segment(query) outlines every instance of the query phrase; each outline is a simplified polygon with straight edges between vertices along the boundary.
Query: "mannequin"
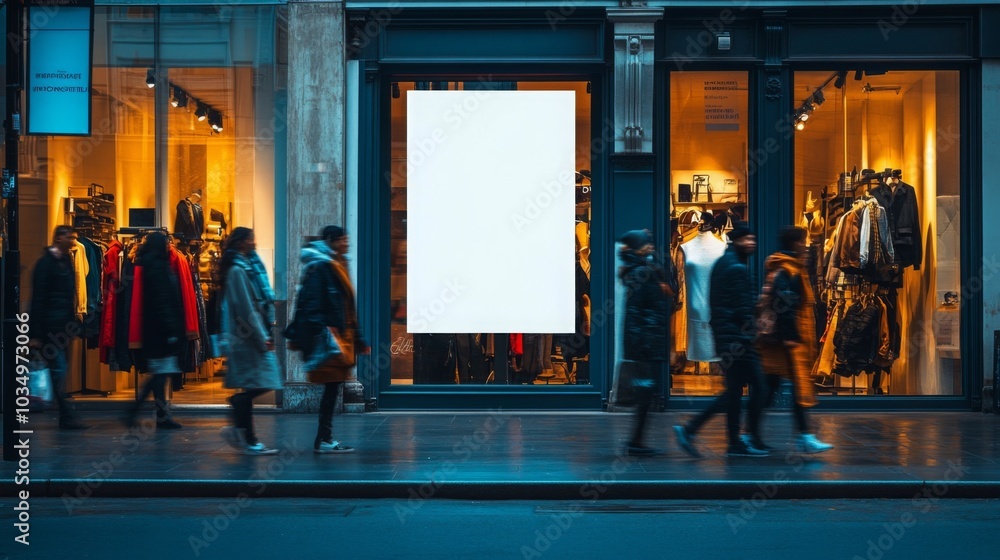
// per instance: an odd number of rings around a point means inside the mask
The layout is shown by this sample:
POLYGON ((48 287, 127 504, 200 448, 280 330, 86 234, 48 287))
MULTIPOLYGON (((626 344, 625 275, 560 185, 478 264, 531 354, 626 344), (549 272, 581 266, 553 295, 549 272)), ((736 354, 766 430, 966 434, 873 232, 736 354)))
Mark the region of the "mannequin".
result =
POLYGON ((204 229, 204 217, 202 208, 199 203, 201 199, 201 192, 198 188, 182 200, 177 204, 174 231, 174 235, 183 240, 201 240, 204 229))
POLYGON ((695 362, 717 362, 721 360, 716 352, 712 330, 709 324, 710 315, 709 294, 710 276, 713 267, 726 250, 727 244, 713 234, 714 215, 710 212, 704 212, 698 233, 694 238, 680 245, 684 274, 687 314, 687 360, 695 362))
POLYGON ((825 222, 821 212, 817 207, 817 201, 814 197, 812 191, 807 191, 807 196, 802 219, 799 225, 807 231, 806 246, 821 242, 823 235, 825 226, 825 222))

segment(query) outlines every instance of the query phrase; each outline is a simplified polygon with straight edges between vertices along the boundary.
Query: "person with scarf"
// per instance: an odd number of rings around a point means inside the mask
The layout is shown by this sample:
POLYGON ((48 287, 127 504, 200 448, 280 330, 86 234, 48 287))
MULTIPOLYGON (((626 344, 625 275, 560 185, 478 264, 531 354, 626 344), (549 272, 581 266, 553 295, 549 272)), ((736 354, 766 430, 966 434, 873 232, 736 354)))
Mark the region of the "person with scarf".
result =
POLYGON ((622 244, 619 251, 623 264, 619 271, 619 276, 626 290, 624 330, 623 366, 633 367, 632 381, 636 404, 633 431, 626 450, 629 455, 644 456, 659 454, 658 450, 644 445, 644 434, 648 413, 658 388, 661 366, 670 357, 667 342, 671 289, 668 285, 664 271, 650 260, 655 249, 648 231, 634 230, 626 233, 619 240, 622 244))
POLYGON ((221 290, 222 296, 221 329, 223 352, 228 359, 224 387, 244 390, 228 398, 233 410, 234 426, 223 427, 220 434, 227 443, 249 455, 274 455, 279 451, 265 446, 255 434, 252 415, 254 399, 268 392, 282 387, 272 331, 275 321, 273 293, 263 264, 256 253, 256 244, 253 230, 238 226, 228 238, 220 265, 221 290))
POLYGON ((362 338, 358 320, 354 287, 350 279, 346 257, 349 247, 349 239, 342 227, 331 225, 323 229, 322 239, 308 243, 300 252, 300 261, 302 268, 301 280, 296 304, 295 319, 300 332, 298 340, 310 382, 325 385, 320 405, 318 430, 314 443, 314 453, 353 453, 353 448, 333 439, 333 414, 341 385, 351 377, 351 371, 357 354, 367 354, 370 350, 362 338))
MULTIPOLYGON (((805 264, 807 231, 800 227, 786 227, 779 234, 780 251, 769 256, 765 262, 766 279, 758 305, 759 347, 765 379, 763 403, 769 405, 780 386, 782 379, 788 377, 793 387, 793 415, 799 435, 796 439, 796 447, 801 453, 813 454, 833 450, 833 445, 820 441, 810 429, 806 410, 817 403, 811 371, 817 355, 817 342, 814 311, 815 301, 805 264)), ((748 434, 743 436, 744 442, 760 449, 771 450, 760 438, 760 416, 750 416, 748 424, 748 434)))

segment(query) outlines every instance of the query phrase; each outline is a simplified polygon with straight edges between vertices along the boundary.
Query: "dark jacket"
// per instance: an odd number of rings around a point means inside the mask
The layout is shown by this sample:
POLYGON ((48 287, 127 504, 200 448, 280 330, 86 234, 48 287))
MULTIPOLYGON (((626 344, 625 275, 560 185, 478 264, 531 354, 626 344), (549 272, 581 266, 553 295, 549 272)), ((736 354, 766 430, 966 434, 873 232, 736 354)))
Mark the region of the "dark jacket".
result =
POLYGON ((791 276, 786 270, 782 269, 776 273, 773 286, 773 294, 775 301, 781 303, 775 305, 774 311, 776 315, 777 329, 776 336, 777 340, 798 342, 802 341, 798 326, 798 316, 801 305, 803 288, 801 276, 791 276))
POLYGON ((756 319, 755 315, 757 295, 755 286, 745 259, 737 254, 735 248, 731 244, 713 267, 710 284, 710 306, 711 314, 710 323, 714 336, 717 353, 723 360, 723 365, 742 358, 757 357, 757 351, 755 347, 756 331, 756 319))
POLYGON ((888 221, 896 259, 896 263, 904 267, 912 265, 918 271, 922 262, 922 251, 921 228, 915 190, 911 185, 900 182, 894 192, 886 183, 868 191, 888 213, 888 221))
MULTIPOLYGON (((314 241, 300 251, 300 259, 303 275, 296 302, 295 318, 303 331, 298 341, 305 357, 312 354, 313 349, 311 345, 315 335, 327 327, 333 327, 343 332, 347 322, 344 299, 346 292, 331 265, 335 255, 323 241, 314 241)), ((355 324, 355 339, 359 344, 359 348, 367 348, 367 344, 362 340, 360 326, 355 324)))
POLYGON ((627 291, 626 295, 624 329, 624 359, 634 361, 666 361, 669 357, 667 342, 669 307, 668 299, 661 286, 663 272, 638 256, 628 254, 623 255, 624 265, 623 283, 627 291))
POLYGON ((40 340, 45 344, 52 342, 48 336, 76 330, 75 300, 76 294, 76 279, 71 259, 67 253, 57 258, 47 247, 35 266, 32 278, 32 293, 29 328, 31 338, 40 340))
POLYGON ((179 354, 186 342, 184 319, 179 280, 169 266, 150 268, 143 266, 143 274, 142 345, 144 356, 148 358, 160 358, 179 354))

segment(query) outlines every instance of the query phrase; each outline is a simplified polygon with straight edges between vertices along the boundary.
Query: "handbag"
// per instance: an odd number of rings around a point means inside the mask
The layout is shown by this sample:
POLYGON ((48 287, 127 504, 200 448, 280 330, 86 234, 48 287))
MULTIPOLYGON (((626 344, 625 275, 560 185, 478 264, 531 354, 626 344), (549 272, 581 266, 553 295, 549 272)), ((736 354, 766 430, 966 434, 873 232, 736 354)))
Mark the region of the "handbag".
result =
POLYGON ((52 402, 54 397, 52 387, 50 375, 50 371, 46 363, 37 352, 33 354, 28 366, 29 411, 43 411, 46 405, 52 402))
POLYGON ((327 329, 331 334, 339 347, 341 351, 331 356, 326 363, 328 365, 342 367, 353 367, 356 363, 355 333, 353 328, 348 328, 338 336, 338 335, 327 329))

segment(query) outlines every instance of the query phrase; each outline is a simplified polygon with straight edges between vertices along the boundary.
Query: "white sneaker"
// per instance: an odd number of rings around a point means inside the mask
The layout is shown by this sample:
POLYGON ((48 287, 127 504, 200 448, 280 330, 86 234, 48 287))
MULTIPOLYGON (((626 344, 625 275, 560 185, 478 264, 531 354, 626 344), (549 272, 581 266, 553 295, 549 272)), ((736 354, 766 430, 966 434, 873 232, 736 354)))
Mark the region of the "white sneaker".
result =
POLYGON ((279 452, 277 449, 269 448, 261 442, 257 442, 257 443, 244 446, 244 454, 249 455, 273 455, 279 452))
POLYGON ((810 454, 815 454, 824 452, 833 449, 834 445, 823 442, 817 439, 815 435, 811 434, 801 434, 796 439, 797 448, 801 453, 810 454))
POLYGON ((227 426, 220 429, 220 435, 225 442, 236 450, 244 450, 246 443, 243 430, 231 426, 227 426))
POLYGON ((318 447, 314 447, 314 452, 318 454, 335 453, 350 453, 355 451, 355 449, 351 447, 342 444, 338 441, 333 441, 331 442, 321 442, 318 447))

